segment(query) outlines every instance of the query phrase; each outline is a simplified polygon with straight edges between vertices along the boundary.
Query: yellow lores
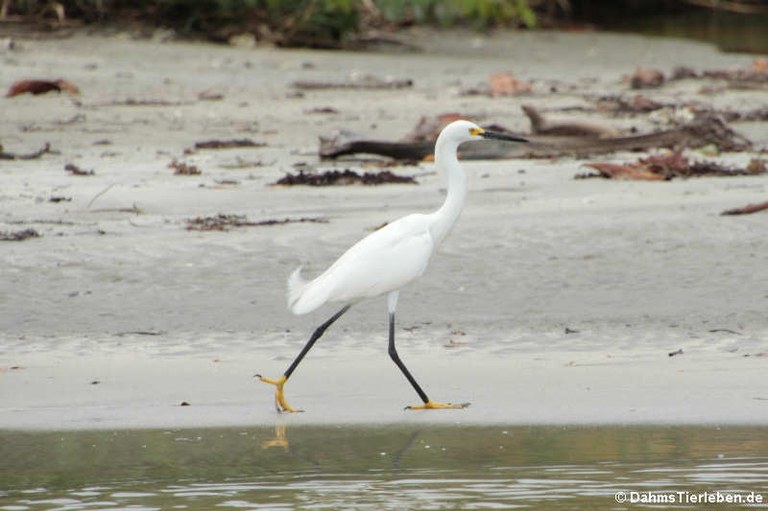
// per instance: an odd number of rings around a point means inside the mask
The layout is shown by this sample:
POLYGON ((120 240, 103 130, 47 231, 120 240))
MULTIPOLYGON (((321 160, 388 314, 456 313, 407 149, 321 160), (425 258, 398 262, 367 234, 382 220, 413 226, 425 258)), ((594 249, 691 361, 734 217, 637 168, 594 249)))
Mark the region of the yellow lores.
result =
POLYGON ((389 355, 417 393, 423 404, 412 406, 406 409, 443 409, 464 408, 469 404, 444 404, 430 400, 400 358, 395 347, 395 312, 400 289, 423 274, 432 256, 455 224, 463 208, 466 194, 466 176, 457 158, 457 148, 463 142, 480 139, 493 139, 527 142, 522 138, 485 130, 471 122, 460 120, 447 125, 438 137, 435 148, 435 163, 446 175, 448 180, 447 195, 441 207, 433 213, 407 215, 370 234, 351 247, 332 265, 314 280, 306 281, 301 277, 301 267, 291 275, 288 282, 288 307, 294 314, 306 314, 330 302, 339 302, 344 304, 340 310, 316 329, 301 351, 280 378, 272 379, 257 375, 261 381, 276 386, 275 402, 278 412, 297 412, 285 400, 283 387, 303 358, 325 331, 354 304, 364 299, 384 295, 388 296, 389 326, 389 355))

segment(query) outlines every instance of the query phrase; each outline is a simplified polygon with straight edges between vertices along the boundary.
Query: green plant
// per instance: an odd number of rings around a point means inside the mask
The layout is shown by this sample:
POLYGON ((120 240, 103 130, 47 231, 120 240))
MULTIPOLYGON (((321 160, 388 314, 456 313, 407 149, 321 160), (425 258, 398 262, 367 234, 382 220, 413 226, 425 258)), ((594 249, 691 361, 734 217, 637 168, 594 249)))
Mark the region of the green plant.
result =
POLYGON ((530 28, 536 26, 536 15, 526 0, 377 0, 376 4, 386 18, 393 22, 400 23, 436 23, 443 26, 448 26, 460 23, 467 23, 481 27, 516 24, 521 24, 530 28))

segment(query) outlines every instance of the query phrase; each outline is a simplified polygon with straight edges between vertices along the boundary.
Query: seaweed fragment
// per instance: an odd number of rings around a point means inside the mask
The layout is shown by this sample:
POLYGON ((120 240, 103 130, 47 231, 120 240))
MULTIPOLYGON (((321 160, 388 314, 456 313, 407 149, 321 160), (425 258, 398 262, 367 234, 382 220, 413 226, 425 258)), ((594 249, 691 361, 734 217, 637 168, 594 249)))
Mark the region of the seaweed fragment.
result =
POLYGON ((228 149, 235 148, 244 148, 263 147, 267 144, 263 142, 256 142, 250 139, 233 139, 231 140, 211 140, 196 142, 194 145, 194 150, 228 149))
POLYGON ((274 185, 293 186, 297 185, 318 186, 342 186, 359 184, 366 185, 377 185, 395 183, 417 184, 416 180, 410 176, 400 176, 388 171, 358 173, 349 169, 344 169, 343 171, 335 170, 324 171, 320 173, 306 172, 299 170, 298 174, 287 173, 284 177, 275 182, 274 185))
POLYGON ((245 215, 229 214, 220 213, 212 216, 194 218, 187 221, 186 229, 198 231, 220 231, 225 232, 234 228, 245 227, 271 226, 288 224, 293 223, 328 223, 327 219, 320 217, 307 217, 295 218, 273 219, 258 221, 249 221, 245 215))
POLYGON ((0 232, 0 241, 22 241, 33 238, 36 238, 42 236, 34 229, 28 228, 23 230, 13 231, 4 231, 0 232))
POLYGON ((174 170, 174 175, 199 175, 203 173, 197 166, 178 161, 175 159, 166 166, 174 170))

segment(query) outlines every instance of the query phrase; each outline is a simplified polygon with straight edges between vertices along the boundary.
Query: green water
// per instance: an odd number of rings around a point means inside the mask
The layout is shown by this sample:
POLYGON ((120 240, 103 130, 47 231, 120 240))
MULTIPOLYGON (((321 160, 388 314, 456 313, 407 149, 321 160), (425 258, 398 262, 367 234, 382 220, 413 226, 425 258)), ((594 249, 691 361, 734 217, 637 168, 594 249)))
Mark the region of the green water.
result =
MULTIPOLYGON (((752 493, 768 501, 768 427, 536 427, 399 425, 395 426, 278 426, 272 427, 181 430, 49 432, 0 432, 0 510, 188 509, 512 509, 632 509, 642 504, 617 504, 616 492, 715 492, 752 493)), ((717 509, 744 508, 722 504, 717 509)))
MULTIPOLYGON (((646 14, 630 14, 613 12, 601 19, 599 15, 597 25, 604 29, 648 35, 694 39, 714 44, 725 52, 742 52, 758 54, 768 54, 768 13, 743 14, 717 10, 701 9, 690 9, 680 13, 646 14)), ((693 67, 697 67, 695 62, 680 63, 693 67)))

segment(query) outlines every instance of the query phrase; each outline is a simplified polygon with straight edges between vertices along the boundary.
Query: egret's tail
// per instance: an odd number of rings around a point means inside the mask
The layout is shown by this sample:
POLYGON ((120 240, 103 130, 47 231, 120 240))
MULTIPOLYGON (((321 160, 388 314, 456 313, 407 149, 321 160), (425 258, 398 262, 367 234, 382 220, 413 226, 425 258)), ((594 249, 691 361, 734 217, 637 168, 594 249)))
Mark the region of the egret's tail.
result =
POLYGON ((288 307, 291 312, 299 315, 308 313, 323 305, 328 299, 328 289, 317 280, 307 281, 301 276, 302 267, 298 267, 290 276, 288 280, 288 293, 287 295, 288 307))
POLYGON ((289 310, 293 311, 296 304, 300 299, 307 282, 301 275, 302 267, 300 266, 288 277, 288 282, 287 303, 289 310))

